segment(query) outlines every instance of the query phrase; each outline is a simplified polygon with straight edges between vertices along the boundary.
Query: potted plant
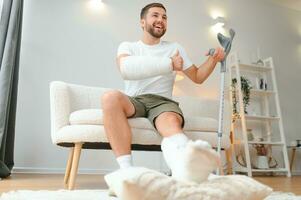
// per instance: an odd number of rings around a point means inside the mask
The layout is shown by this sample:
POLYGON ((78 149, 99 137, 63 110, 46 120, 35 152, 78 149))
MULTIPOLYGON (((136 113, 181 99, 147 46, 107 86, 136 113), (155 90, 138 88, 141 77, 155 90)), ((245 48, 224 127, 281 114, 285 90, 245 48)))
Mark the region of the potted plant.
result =
MULTIPOLYGON (((264 144, 255 144, 252 146, 256 149, 257 155, 257 168, 262 169, 268 169, 269 167, 268 151, 264 144)), ((262 140, 259 141, 263 141, 263 139, 261 138, 262 140)))
MULTIPOLYGON (((247 106, 249 105, 250 99, 250 90, 252 89, 251 82, 246 78, 242 76, 241 77, 241 88, 243 95, 244 113, 247 114, 247 106)), ((232 88, 232 92, 233 108, 233 114, 238 114, 237 107, 237 102, 238 104, 237 97, 237 93, 236 95, 237 87, 236 89, 237 83, 237 79, 233 77, 231 87, 232 88)))
POLYGON ((258 156, 267 156, 267 149, 264 144, 254 144, 254 148, 256 149, 257 155, 258 156))

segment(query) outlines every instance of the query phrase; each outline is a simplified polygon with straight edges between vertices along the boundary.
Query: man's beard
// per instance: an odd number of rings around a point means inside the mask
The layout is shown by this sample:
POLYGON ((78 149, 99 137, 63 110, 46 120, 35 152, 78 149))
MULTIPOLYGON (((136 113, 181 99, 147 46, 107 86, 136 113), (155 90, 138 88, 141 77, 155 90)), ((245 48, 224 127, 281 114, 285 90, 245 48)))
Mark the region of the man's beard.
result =
POLYGON ((155 29, 156 28, 152 25, 147 25, 146 27, 146 31, 151 35, 156 38, 160 38, 165 34, 166 30, 167 29, 164 29, 160 32, 156 32, 155 29))

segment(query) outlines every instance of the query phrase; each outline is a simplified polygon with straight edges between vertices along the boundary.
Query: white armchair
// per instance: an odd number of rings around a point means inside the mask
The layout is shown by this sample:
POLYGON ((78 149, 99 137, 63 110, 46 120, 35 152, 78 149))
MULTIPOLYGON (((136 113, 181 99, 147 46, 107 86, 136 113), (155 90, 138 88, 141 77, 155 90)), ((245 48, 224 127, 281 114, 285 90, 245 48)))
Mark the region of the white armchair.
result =
MULTIPOLYGON (((111 149, 105 134, 102 117, 101 102, 101 97, 103 93, 110 90, 109 88, 102 88, 90 87, 55 81, 50 83, 51 128, 51 134, 52 142, 57 145, 71 148, 68 161, 64 180, 65 186, 69 189, 73 189, 77 172, 81 149, 111 149)), ((184 130, 187 136, 193 140, 197 139, 201 139, 209 142, 213 147, 217 147, 218 109, 219 101, 201 99, 194 97, 174 97, 173 99, 179 102, 185 117, 185 123, 184 130)), ((132 140, 132 150, 156 151, 160 151, 161 138, 156 132, 147 118, 135 118, 129 120, 133 135, 132 140)), ((225 105, 224 130, 222 140, 222 149, 226 150, 227 163, 229 161, 230 156, 229 148, 231 144, 229 135, 230 129, 230 115, 228 103, 226 101, 225 105)))

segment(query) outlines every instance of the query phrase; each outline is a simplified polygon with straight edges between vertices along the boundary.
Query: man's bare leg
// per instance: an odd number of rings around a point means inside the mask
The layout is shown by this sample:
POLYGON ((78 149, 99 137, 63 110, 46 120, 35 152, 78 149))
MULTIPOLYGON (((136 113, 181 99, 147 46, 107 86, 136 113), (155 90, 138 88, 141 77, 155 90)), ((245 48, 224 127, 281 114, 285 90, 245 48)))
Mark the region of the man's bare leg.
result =
POLYGON ((119 91, 114 91, 107 92, 103 95, 101 100, 104 117, 104 126, 106 134, 109 141, 112 149, 114 153, 121 168, 127 167, 131 165, 131 144, 132 136, 130 127, 128 123, 128 119, 127 118, 131 116, 135 113, 135 109, 133 105, 130 101, 127 96, 119 91))
POLYGON ((211 147, 207 142, 199 140, 193 142, 188 140, 184 133, 181 127, 182 122, 182 118, 177 114, 173 112, 164 112, 157 117, 155 123, 157 129, 160 134, 164 137, 161 146, 164 157, 168 165, 172 171, 172 176, 177 179, 182 180, 200 182, 207 180, 208 176, 219 164, 220 160, 219 156, 211 147))

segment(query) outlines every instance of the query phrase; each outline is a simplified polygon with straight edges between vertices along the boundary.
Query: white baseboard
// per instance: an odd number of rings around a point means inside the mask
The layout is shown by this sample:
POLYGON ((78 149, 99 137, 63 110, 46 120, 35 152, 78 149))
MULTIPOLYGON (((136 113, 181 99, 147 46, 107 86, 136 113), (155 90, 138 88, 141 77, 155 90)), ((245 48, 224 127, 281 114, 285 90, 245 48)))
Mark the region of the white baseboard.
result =
MULTIPOLYGON (((12 173, 25 173, 42 174, 64 174, 65 172, 65 168, 41 168, 23 167, 14 167, 12 171, 12 173)), ((78 174, 106 174, 111 172, 115 170, 113 169, 79 169, 78 172, 78 174)))
POLYGON ((293 174, 291 175, 297 175, 295 176, 301 175, 301 170, 298 170, 294 171, 294 169, 291 173, 293 174))
MULTIPOLYGON (((41 168, 23 167, 14 167, 12 171, 12 173, 23 173, 40 174, 65 174, 65 168, 41 168)), ((107 174, 116 170, 117 169, 79 169, 78 172, 78 174, 95 174, 102 175, 107 174)), ((160 171, 162 170, 158 169, 153 169, 155 170, 160 171)), ((164 173, 166 171, 162 171, 164 173)))
MULTIPOLYGON (((65 168, 40 168, 22 167, 14 167, 12 171, 12 173, 22 173, 41 174, 64 174, 65 172, 65 168)), ((78 172, 78 174, 94 174, 103 175, 114 171, 116 169, 79 169, 78 172)), ((298 171, 292 171, 292 175, 295 176, 301 175, 301 170, 296 170, 298 171)), ((154 169, 159 171, 161 170, 159 169, 154 169)), ((165 172, 166 171, 162 172, 165 173, 165 172)))

